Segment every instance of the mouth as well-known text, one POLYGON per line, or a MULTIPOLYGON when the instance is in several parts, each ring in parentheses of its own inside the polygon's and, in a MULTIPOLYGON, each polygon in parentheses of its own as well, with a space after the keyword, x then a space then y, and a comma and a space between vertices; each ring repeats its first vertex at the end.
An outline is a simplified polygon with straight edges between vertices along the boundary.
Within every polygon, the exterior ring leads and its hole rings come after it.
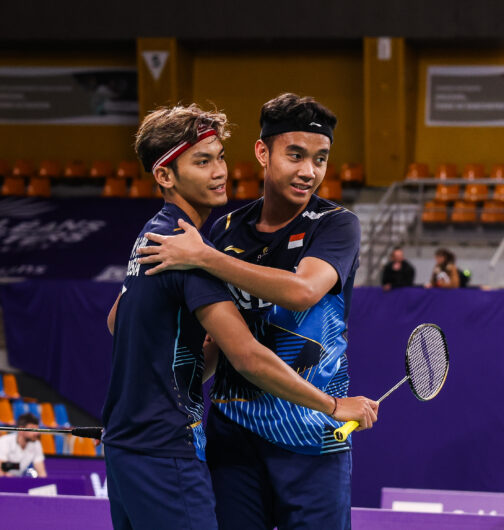
POLYGON ((291 183, 291 187, 293 187, 297 192, 301 193, 305 193, 309 191, 312 187, 312 186, 308 184, 298 183, 291 183))
POLYGON ((217 193, 225 193, 226 191, 226 184, 225 182, 216 186, 210 187, 210 190, 217 193))

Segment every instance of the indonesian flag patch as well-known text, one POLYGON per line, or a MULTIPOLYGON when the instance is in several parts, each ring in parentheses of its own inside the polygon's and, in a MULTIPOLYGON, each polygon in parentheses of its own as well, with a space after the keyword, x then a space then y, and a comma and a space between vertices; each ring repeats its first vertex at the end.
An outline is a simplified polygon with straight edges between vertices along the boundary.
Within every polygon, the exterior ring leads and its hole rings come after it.
POLYGON ((288 248, 289 249, 297 248, 303 246, 303 241, 305 234, 306 233, 301 233, 299 234, 291 235, 289 239, 288 248))

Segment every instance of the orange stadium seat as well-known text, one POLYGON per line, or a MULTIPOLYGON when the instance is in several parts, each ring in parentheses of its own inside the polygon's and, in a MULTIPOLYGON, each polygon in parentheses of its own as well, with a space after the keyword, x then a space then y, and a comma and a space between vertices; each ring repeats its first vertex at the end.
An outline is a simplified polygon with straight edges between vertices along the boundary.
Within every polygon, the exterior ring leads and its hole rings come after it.
POLYGON ((497 184, 495 187, 492 199, 496 201, 504 202, 504 184, 497 184))
POLYGON ((16 399, 20 397, 16 378, 14 374, 4 374, 3 377, 4 392, 7 397, 11 398, 16 399))
POLYGON ((11 173, 11 169, 9 163, 4 159, 0 159, 0 177, 6 177, 10 175, 11 173))
POLYGON ((110 177, 106 179, 102 194, 103 197, 125 197, 127 193, 126 184, 126 180, 110 177))
POLYGON ((232 180, 256 180, 256 170, 254 164, 249 161, 245 162, 239 162, 235 164, 231 173, 232 180))
POLYGON ((46 178, 59 178, 62 172, 59 162, 52 160, 45 160, 40 163, 38 170, 38 176, 46 178))
POLYGON ((145 178, 137 178, 132 181, 130 189, 129 196, 133 198, 149 198, 153 196, 153 183, 151 179, 145 178))
POLYGON ((73 447, 72 454, 75 456, 96 456, 96 448, 94 443, 92 439, 75 437, 73 447))
POLYGON ((140 167, 138 162, 134 160, 124 160, 119 163, 116 173, 117 178, 121 178, 130 179, 134 180, 139 178, 140 174, 140 167))
POLYGON ((359 184, 359 185, 364 183, 364 175, 363 168, 362 164, 358 163, 344 163, 341 167, 340 178, 343 183, 355 184, 359 184))
POLYGON ((27 189, 27 195, 32 196, 49 197, 51 194, 51 186, 49 177, 41 177, 35 176, 30 178, 29 183, 27 189))
POLYGON ((438 184, 436 188, 435 195, 435 200, 439 202, 452 202, 458 199, 460 191, 459 185, 454 185, 438 184))
POLYGON ((434 201, 429 201, 424 204, 422 215, 422 222, 427 223, 446 223, 448 219, 447 208, 445 204, 434 201))
POLYGON ((69 163, 65 165, 64 172, 64 176, 68 178, 83 178, 87 177, 87 170, 85 164, 81 161, 76 160, 69 163))
POLYGON ((5 177, 2 186, 1 191, 2 195, 24 196, 26 194, 26 190, 25 183, 23 178, 15 177, 5 177))
POLYGON ((451 216, 451 221, 454 223, 472 223, 476 222, 477 218, 476 207, 474 203, 469 203, 461 200, 457 200, 454 205, 451 216))
POLYGON ((334 200, 341 201, 342 197, 342 188, 341 181, 328 179, 325 178, 322 182, 320 186, 317 191, 317 195, 322 198, 334 200))
POLYGON ((462 175, 462 178, 470 180, 474 180, 480 178, 484 178, 485 174, 484 170, 484 166, 481 164, 467 164, 464 168, 462 175))
POLYGON ((324 178, 324 180, 337 180, 339 179, 339 175, 334 165, 330 163, 327 164, 326 172, 324 178))
POLYGON ((234 196, 235 199, 254 199, 258 198, 259 194, 259 181, 256 179, 247 179, 245 180, 238 180, 236 184, 236 188, 234 196))
POLYGON ((415 163, 417 162, 409 164, 405 178, 408 180, 413 180, 426 178, 430 177, 428 165, 424 163, 415 163))
POLYGON ((44 433, 40 435, 40 440, 42 447, 43 453, 46 455, 55 455, 56 453, 55 443, 54 438, 52 434, 44 433))
POLYGON ((490 173, 490 178, 502 180, 504 180, 504 164, 497 164, 492 167, 492 169, 490 173))
POLYGON ((457 174, 457 169, 455 164, 447 163, 443 163, 438 166, 435 173, 435 178, 443 180, 451 178, 456 178, 457 174))
POLYGON ((487 185, 483 184, 470 183, 466 185, 464 192, 463 197, 465 201, 474 202, 481 202, 487 199, 489 194, 488 193, 488 189, 487 185))
POLYGON ((53 407, 51 403, 41 403, 41 423, 46 426, 51 428, 57 426, 57 424, 53 407))
POLYGON ((104 160, 99 160, 93 162, 90 169, 90 174, 89 172, 91 178, 108 178, 112 177, 113 173, 113 167, 110 161, 104 160))
POLYGON ((12 176, 15 177, 23 177, 21 178, 31 177, 35 172, 33 164, 30 160, 26 160, 20 159, 15 162, 12 169, 12 176))
POLYGON ((504 223, 504 205, 502 202, 494 201, 486 201, 483 206, 480 218, 481 222, 487 224, 504 223))
POLYGON ((11 404, 9 399, 4 398, 0 398, 0 423, 7 425, 14 425, 15 421, 11 404))

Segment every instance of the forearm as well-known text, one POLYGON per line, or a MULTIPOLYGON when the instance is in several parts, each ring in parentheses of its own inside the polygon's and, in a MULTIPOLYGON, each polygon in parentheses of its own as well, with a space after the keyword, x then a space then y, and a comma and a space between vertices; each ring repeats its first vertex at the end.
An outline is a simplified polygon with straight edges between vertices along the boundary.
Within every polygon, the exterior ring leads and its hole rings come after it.
POLYGON ((201 254, 197 266, 226 282, 256 297, 279 305, 287 309, 298 311, 305 310, 315 303, 313 290, 308 282, 294 273, 289 271, 248 263, 222 253, 210 247, 201 254))
POLYGON ((47 476, 47 474, 44 462, 36 462, 38 463, 34 463, 34 467, 37 472, 39 477, 42 478, 48 477, 47 476))

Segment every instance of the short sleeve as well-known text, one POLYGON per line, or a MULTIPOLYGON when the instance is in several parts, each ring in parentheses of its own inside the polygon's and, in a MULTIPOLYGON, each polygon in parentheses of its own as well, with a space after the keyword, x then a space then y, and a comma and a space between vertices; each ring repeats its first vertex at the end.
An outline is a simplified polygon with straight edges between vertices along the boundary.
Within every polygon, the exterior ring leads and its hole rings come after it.
POLYGON ((40 442, 38 441, 37 441, 34 446, 34 456, 33 463, 36 463, 43 462, 45 458, 43 452, 42 446, 40 442))
POLYGON ((206 272, 198 269, 193 269, 183 273, 183 289, 185 302, 189 310, 193 312, 200 307, 205 305, 232 300, 231 296, 225 284, 220 280, 212 276, 206 272))
POLYGON ((325 261, 334 267, 338 274, 338 292, 344 286, 348 278, 358 267, 358 261, 360 242, 360 224, 356 215, 346 210, 342 210, 328 215, 322 219, 313 236, 303 257, 315 257, 325 261))

